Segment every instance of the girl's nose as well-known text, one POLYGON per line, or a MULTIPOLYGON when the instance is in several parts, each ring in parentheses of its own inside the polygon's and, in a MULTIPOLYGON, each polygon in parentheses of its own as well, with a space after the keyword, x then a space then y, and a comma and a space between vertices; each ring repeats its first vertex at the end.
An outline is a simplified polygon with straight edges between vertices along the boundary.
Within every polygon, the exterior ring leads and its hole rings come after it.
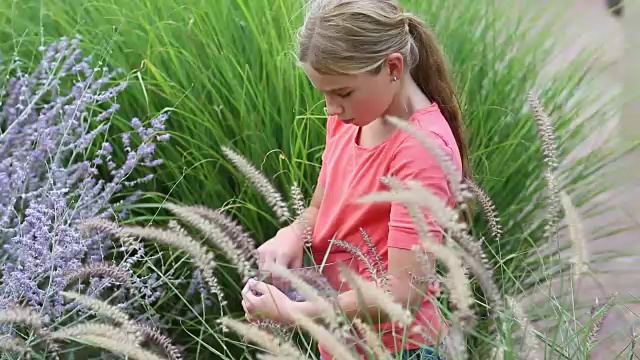
POLYGON ((343 112, 343 107, 340 105, 328 99, 326 99, 326 104, 327 112, 329 116, 338 116, 342 114, 343 112))

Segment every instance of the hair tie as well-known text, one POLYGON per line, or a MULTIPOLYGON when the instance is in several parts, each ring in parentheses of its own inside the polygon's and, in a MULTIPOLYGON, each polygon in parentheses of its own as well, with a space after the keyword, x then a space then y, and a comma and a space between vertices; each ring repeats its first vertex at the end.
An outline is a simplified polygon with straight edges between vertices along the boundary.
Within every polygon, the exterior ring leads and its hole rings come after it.
POLYGON ((410 34, 410 21, 412 17, 412 14, 408 13, 404 13, 402 14, 406 32, 408 34, 410 34))

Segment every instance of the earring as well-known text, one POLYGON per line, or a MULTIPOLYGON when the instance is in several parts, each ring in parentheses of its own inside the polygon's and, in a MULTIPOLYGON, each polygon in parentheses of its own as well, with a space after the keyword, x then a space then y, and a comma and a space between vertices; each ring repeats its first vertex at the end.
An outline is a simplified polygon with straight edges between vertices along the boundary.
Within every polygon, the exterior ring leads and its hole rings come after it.
POLYGON ((393 81, 398 81, 398 77, 396 76, 394 76, 393 79, 393 81))

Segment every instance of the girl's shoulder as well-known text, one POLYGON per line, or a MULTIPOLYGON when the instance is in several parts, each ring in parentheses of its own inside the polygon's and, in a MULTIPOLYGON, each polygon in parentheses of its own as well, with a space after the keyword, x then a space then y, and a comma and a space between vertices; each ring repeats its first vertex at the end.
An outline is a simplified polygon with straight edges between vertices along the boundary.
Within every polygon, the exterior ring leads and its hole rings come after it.
POLYGON ((418 136, 425 137, 441 147, 447 152, 456 153, 457 145, 454 135, 446 119, 440 110, 437 104, 435 102, 430 106, 419 110, 414 113, 410 119, 410 123, 417 134, 412 134, 404 132, 401 138, 400 142, 405 143, 410 143, 416 146, 422 146, 418 136))
POLYGON ((402 131, 394 145, 392 150, 394 158, 410 156, 421 158, 421 163, 428 167, 428 159, 432 159, 433 154, 425 146, 420 138, 425 138, 440 149, 443 153, 453 161, 457 167, 461 168, 461 156, 453 133, 445 117, 440 111, 438 105, 434 103, 433 105, 415 112, 410 119, 410 124, 415 133, 402 131))

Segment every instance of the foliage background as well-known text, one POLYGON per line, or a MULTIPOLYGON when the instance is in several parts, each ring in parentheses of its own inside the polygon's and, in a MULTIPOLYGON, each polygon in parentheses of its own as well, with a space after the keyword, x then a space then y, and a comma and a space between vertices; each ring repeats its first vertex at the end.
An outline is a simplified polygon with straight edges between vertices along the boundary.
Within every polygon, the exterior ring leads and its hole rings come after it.
MULTIPOLYGON (((133 223, 165 222, 170 216, 158 207, 165 201, 228 208, 256 239, 267 240, 278 228, 267 205, 222 156, 220 146, 231 146, 261 168, 284 191, 295 181, 300 184, 305 195, 310 196, 318 173, 324 137, 324 116, 322 99, 295 64, 295 29, 302 23, 301 0, 100 0, 0 1, 0 48, 6 61, 15 54, 38 61, 37 46, 64 36, 82 35, 84 52, 112 67, 125 69, 122 80, 131 84, 120 96, 115 133, 131 131, 127 119, 145 113, 148 120, 167 108, 173 113, 165 125, 172 136, 170 142, 157 147, 158 155, 166 160, 138 203, 131 207, 133 223)), ((541 155, 535 124, 526 103, 527 91, 537 91, 554 120, 561 154, 565 157, 581 142, 592 127, 612 109, 604 107, 585 116, 581 111, 597 95, 584 90, 589 84, 587 55, 551 81, 540 76, 551 53, 549 26, 530 27, 539 19, 519 18, 495 2, 470 0, 417 2, 405 0, 406 9, 419 14, 432 26, 446 53, 458 90, 466 124, 475 181, 490 194, 501 214, 504 233, 499 243, 488 239, 484 244, 502 291, 513 296, 522 295, 563 269, 536 256, 547 240, 542 238, 544 200, 541 155)), ((202 301, 203 318, 187 320, 185 315, 193 311, 179 288, 169 287, 152 310, 164 317, 177 343, 190 347, 195 355, 206 358, 221 351, 228 355, 234 345, 223 342, 215 332, 216 305, 202 301)), ((604 147, 577 162, 560 175, 564 186, 580 206, 607 188, 593 177, 612 155, 604 147)), ((182 264, 185 255, 164 250, 158 259, 151 248, 146 266, 138 271, 164 273, 173 270, 173 277, 191 276, 182 264)), ((240 284, 231 264, 218 274, 228 292, 229 311, 238 313, 240 284)), ((474 232, 485 235, 486 223, 481 215, 475 217, 474 232)), ((123 163, 124 153, 114 153, 114 158, 123 163)))

